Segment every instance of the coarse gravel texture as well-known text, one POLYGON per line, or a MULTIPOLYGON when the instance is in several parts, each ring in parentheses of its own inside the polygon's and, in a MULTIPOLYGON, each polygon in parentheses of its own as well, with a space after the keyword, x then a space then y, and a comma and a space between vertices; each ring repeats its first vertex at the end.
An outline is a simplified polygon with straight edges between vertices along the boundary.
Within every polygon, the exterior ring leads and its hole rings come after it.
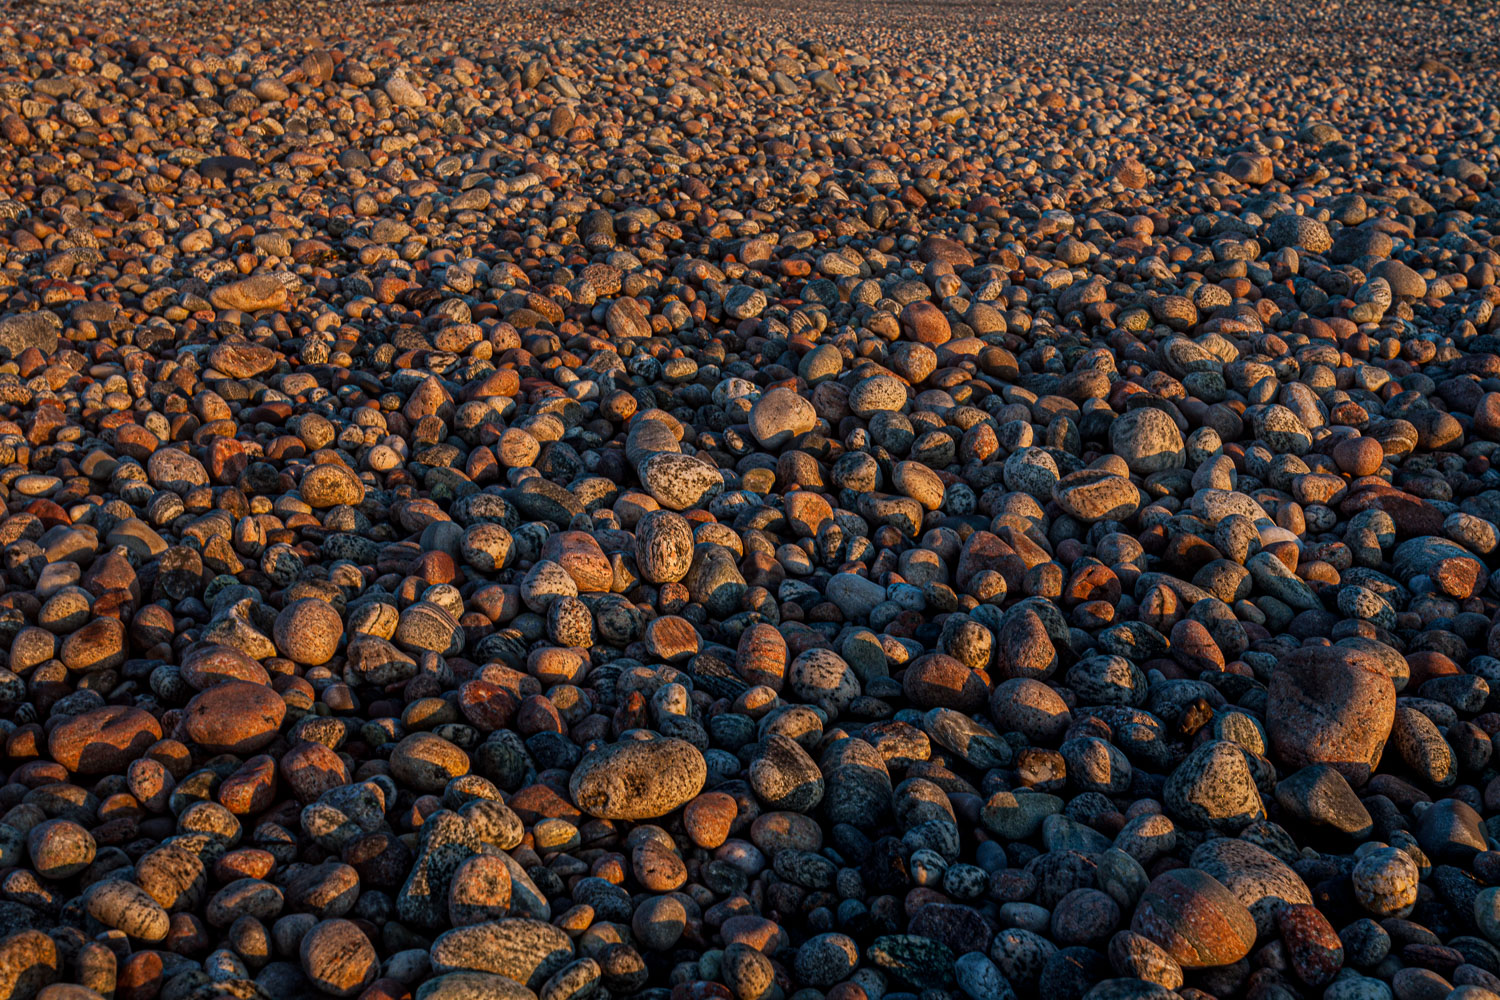
POLYGON ((1500 701, 1500 209, 1500 6, 1440 3, 739 1, 9 2, 0 7, 0 999, 29 1000, 1500 1000, 1500 701))

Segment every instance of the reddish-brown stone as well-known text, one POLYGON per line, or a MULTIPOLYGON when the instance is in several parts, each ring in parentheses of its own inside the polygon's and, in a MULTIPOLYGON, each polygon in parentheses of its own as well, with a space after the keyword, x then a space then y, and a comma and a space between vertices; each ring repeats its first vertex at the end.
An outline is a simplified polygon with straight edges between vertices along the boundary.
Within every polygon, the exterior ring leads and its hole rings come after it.
POLYGON ((907 698, 920 708, 948 708, 967 713, 978 711, 984 706, 988 693, 984 677, 956 659, 943 653, 930 653, 919 658, 908 666, 902 678, 903 691, 907 698))
POLYGON ((1182 868, 1160 875, 1151 882, 1138 902, 1131 929, 1157 944, 1185 968, 1206 968, 1231 964, 1248 954, 1257 937, 1254 920, 1247 908, 1217 880, 1197 869, 1182 868))
POLYGON ((1291 904, 1283 907, 1276 912, 1276 922, 1293 969, 1299 979, 1310 986, 1321 987, 1332 981, 1343 965, 1344 949, 1339 936, 1328 920, 1315 906, 1306 904, 1291 904))
POLYGON ((275 739, 286 712, 286 703, 275 691, 264 686, 242 681, 227 681, 196 695, 185 708, 182 721, 183 729, 188 740, 209 753, 249 754, 261 749, 275 739))
POLYGON ((104 774, 121 772, 162 737, 162 730, 155 718, 142 709, 124 706, 107 706, 68 719, 54 729, 48 739, 48 749, 52 759, 71 771, 87 774, 104 774))
POLYGON ((1298 768, 1313 764, 1331 764, 1355 786, 1364 784, 1378 764, 1394 720, 1396 696, 1392 680, 1378 659, 1362 651, 1339 646, 1306 646, 1292 651, 1277 664, 1270 679, 1266 720, 1271 749, 1285 764, 1298 768))

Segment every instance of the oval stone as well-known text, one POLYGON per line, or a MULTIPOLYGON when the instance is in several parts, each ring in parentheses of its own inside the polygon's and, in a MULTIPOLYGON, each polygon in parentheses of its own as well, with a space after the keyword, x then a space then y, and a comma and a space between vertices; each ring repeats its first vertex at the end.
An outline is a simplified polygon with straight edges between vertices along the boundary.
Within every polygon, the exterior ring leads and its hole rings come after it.
POLYGON ((636 820, 657 818, 673 811, 692 799, 702 790, 708 775, 703 753, 681 738, 623 741, 594 750, 581 760, 570 779, 569 790, 574 803, 586 813, 599 819, 636 820))
POLYGON ((156 719, 143 709, 126 706, 106 706, 66 720, 54 729, 48 739, 48 750, 54 760, 71 771, 86 774, 104 774, 122 771, 162 737, 162 730, 156 719))
POLYGON ((276 738, 286 712, 286 704, 276 691, 261 685, 242 681, 226 681, 196 695, 185 708, 182 725, 188 739, 210 753, 229 753, 244 757, 260 750, 276 738))
POLYGON ((1184 868, 1164 873, 1149 884, 1138 903, 1130 929, 1154 942, 1185 968, 1205 968, 1232 964, 1248 954, 1256 939, 1256 925, 1248 909, 1221 883, 1200 869, 1184 868))

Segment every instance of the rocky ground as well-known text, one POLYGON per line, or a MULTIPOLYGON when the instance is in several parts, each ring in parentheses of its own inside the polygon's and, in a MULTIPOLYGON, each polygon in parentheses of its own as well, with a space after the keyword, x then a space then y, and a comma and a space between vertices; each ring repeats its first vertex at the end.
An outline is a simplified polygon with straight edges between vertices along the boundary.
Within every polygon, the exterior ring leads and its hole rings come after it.
POLYGON ((0 7, 0 876, 0 996, 22 1000, 1017 1000, 1498 1000, 1500 993, 1500 610, 1500 146, 1500 8, 1480 3, 774 1, 10 2, 0 7))

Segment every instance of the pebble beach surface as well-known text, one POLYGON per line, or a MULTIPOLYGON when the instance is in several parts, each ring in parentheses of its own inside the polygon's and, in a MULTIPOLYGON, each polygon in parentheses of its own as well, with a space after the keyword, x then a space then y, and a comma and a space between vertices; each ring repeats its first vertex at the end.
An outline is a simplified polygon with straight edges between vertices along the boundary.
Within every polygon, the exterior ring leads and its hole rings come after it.
POLYGON ((1500 6, 1454 2, 746 2, 9 1, 0 15, 0 999, 88 1000, 1500 1000, 1500 467, 1500 6))

